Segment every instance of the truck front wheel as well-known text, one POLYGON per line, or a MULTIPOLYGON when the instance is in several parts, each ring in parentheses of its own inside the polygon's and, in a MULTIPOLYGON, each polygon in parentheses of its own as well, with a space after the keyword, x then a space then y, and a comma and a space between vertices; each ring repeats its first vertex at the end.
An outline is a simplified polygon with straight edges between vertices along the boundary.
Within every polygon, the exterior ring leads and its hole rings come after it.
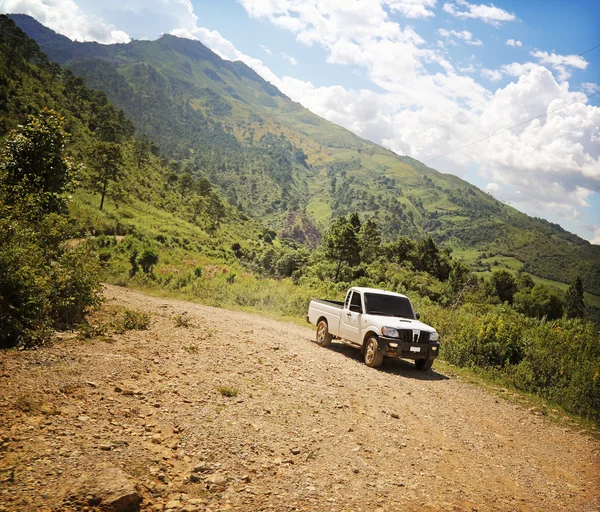
POLYGON ((424 371, 431 369, 433 363, 433 359, 417 359, 419 360, 415 360, 415 366, 417 370, 424 371))
POLYGON ((364 356, 364 361, 366 365, 372 368, 377 368, 382 364, 383 360, 384 354, 378 351, 378 342, 377 337, 372 335, 365 341, 364 356))
POLYGON ((332 336, 328 330, 328 323, 324 320, 318 321, 316 332, 316 342, 320 345, 324 347, 330 345, 332 340, 332 336))

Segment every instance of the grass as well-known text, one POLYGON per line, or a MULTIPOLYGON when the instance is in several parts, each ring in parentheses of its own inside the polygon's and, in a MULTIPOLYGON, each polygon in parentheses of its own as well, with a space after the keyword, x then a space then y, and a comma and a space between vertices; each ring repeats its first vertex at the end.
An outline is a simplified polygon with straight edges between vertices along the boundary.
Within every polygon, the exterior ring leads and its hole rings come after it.
POLYGON ((187 312, 182 312, 184 313, 177 314, 173 316, 173 322, 174 320, 175 327, 182 327, 187 328, 192 326, 192 322, 187 312))
POLYGON ((128 309, 125 309, 122 320, 122 325, 125 330, 145 330, 149 328, 151 318, 150 314, 144 312, 140 312, 128 309))
POLYGON ((238 391, 236 388, 228 386, 219 386, 217 389, 220 394, 225 397, 231 398, 239 396, 238 395, 238 391))

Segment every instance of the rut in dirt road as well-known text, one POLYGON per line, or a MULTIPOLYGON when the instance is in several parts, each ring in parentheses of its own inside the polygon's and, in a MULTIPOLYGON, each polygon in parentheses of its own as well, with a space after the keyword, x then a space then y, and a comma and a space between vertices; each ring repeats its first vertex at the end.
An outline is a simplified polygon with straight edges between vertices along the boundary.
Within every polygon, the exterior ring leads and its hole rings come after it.
POLYGON ((151 328, 88 341, 69 339, 38 351, 1 353, 0 431, 3 443, 0 453, 0 511, 43 510, 79 510, 96 504, 99 483, 91 480, 91 475, 119 473, 114 482, 141 499, 141 510, 193 510, 416 511, 600 511, 600 444, 589 436, 541 417, 521 406, 439 371, 417 372, 409 361, 388 361, 379 371, 365 367, 358 351, 335 342, 328 349, 316 345, 314 330, 248 314, 149 296, 126 289, 107 286, 108 314, 119 314, 123 307, 152 314, 151 328), (174 317, 186 312, 191 325, 176 327, 174 317))

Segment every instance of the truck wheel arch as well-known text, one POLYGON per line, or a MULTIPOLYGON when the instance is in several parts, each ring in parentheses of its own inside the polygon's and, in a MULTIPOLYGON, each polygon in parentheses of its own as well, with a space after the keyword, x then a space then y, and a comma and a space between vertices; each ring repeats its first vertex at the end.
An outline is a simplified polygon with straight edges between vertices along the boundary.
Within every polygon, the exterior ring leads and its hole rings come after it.
POLYGON ((370 330, 365 333, 361 347, 361 353, 365 354, 364 353, 365 348, 367 339, 372 336, 376 337, 378 339, 379 337, 377 333, 373 330, 370 330))

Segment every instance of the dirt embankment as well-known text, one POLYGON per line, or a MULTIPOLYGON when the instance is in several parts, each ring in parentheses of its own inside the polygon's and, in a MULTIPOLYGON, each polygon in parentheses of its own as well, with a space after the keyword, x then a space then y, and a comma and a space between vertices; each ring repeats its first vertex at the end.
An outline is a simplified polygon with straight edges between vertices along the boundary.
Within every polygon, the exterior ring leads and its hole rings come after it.
POLYGON ((380 371, 362 365, 357 351, 335 343, 329 350, 314 344, 314 330, 255 316, 148 296, 125 289, 106 287, 111 305, 152 313, 152 328, 86 342, 68 339, 36 352, 0 352, 0 511, 53 510, 83 510, 106 504, 114 497, 133 500, 113 503, 114 509, 124 509, 141 497, 141 510, 194 510, 415 511, 600 511, 600 444, 585 434, 551 422, 533 412, 454 377, 434 371, 423 375, 408 362, 387 361, 380 371), (177 328, 172 317, 186 311, 193 325, 177 328))

